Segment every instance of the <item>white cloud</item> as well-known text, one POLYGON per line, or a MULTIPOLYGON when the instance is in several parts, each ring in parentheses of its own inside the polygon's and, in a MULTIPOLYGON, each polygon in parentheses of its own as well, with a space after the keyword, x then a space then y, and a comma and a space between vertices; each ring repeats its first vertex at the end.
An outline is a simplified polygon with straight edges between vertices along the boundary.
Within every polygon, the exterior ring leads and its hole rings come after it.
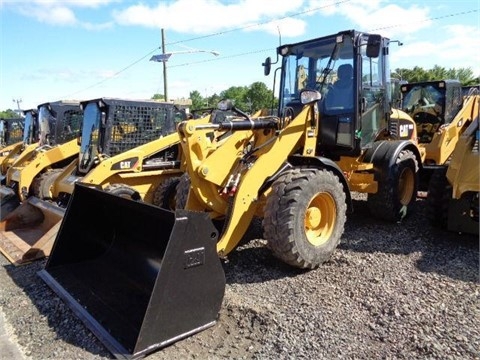
MULTIPOLYGON (((144 4, 134 5, 122 10, 114 11, 113 16, 120 25, 137 25, 155 28, 164 28, 178 32, 198 34, 203 34, 245 26, 252 24, 248 29, 261 28, 266 29, 271 32, 271 27, 261 25, 257 27, 252 25, 263 23, 272 19, 284 16, 288 13, 297 12, 303 3, 303 0, 283 1, 277 1, 273 7, 270 0, 245 0, 230 4, 225 4, 215 0, 179 0, 171 3, 158 2, 158 5, 152 7, 144 4)), ((283 25, 288 26, 288 22, 283 25)))
POLYGON ((388 37, 396 37, 416 32, 431 25, 429 18, 429 8, 425 6, 412 5, 407 7, 403 7, 385 0, 367 0, 335 1, 326 6, 324 1, 318 0, 313 0, 309 3, 311 7, 324 5, 319 12, 325 16, 340 16, 344 17, 350 21, 357 30, 370 32, 381 31, 382 35, 388 37), (331 5, 332 3, 337 5, 331 5))
POLYGON ((480 64, 478 61, 478 55, 480 52, 480 29, 478 26, 456 25, 442 26, 436 30, 440 33, 445 35, 438 42, 414 41, 406 43, 394 53, 392 60, 392 68, 411 68, 418 66, 429 69, 436 65, 447 68, 470 68, 473 72, 475 76, 480 76, 480 64), (442 64, 451 64, 446 66, 442 64))
POLYGON ((4 1, 1 5, 7 5, 25 16, 33 18, 42 23, 58 26, 80 26, 88 30, 96 30, 110 27, 114 24, 110 22, 100 24, 94 24, 87 22, 80 21, 75 15, 74 8, 91 8, 96 9, 102 5, 106 5, 113 2, 117 2, 119 0, 35 0, 25 1, 4 1))
POLYGON ((48 24, 53 25, 74 25, 78 22, 73 11, 65 6, 61 6, 53 5, 46 6, 45 7, 43 3, 42 6, 28 6, 24 5, 19 7, 19 11, 26 16, 35 18, 39 22, 48 24))

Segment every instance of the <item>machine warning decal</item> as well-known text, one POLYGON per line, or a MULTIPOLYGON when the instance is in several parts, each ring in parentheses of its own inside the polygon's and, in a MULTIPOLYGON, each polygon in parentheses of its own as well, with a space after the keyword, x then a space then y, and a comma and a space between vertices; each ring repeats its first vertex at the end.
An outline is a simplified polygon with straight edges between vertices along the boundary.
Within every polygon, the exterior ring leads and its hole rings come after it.
POLYGON ((205 248, 203 247, 201 248, 192 249, 184 251, 184 269, 186 269, 202 265, 205 263, 205 248))
POLYGON ((139 157, 135 157, 131 158, 125 159, 124 160, 117 162, 112 165, 111 170, 126 170, 133 169, 136 165, 139 159, 137 158, 139 157))

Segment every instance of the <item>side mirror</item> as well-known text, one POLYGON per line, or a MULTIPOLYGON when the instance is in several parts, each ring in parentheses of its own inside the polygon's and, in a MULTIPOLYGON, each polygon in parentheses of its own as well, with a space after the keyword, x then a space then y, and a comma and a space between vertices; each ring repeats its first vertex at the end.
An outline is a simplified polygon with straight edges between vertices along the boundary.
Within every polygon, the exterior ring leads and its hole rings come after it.
POLYGON ((302 90, 300 93, 300 101, 303 105, 312 103, 321 99, 321 93, 315 90, 302 90))
POLYGON ((373 34, 369 36, 367 44, 366 55, 371 58, 376 58, 378 57, 380 53, 381 43, 381 39, 382 39, 381 35, 373 34))
POLYGON ((261 64, 264 66, 264 75, 267 76, 270 74, 271 68, 271 58, 269 57, 268 56, 265 60, 265 62, 261 64))

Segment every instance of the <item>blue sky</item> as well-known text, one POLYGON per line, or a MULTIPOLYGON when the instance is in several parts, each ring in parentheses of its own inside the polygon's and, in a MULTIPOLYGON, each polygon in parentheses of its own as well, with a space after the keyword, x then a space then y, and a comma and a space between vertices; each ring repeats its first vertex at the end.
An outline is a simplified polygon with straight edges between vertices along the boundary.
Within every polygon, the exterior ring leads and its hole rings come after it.
POLYGON ((391 45, 391 69, 419 66, 429 69, 436 65, 448 68, 471 68, 476 77, 480 75, 480 0, 393 1, 385 0, 152 0, 0 0, 0 110, 17 109, 17 99, 22 109, 36 108, 41 103, 63 99, 85 100, 102 97, 149 98, 156 93, 163 93, 163 68, 161 63, 149 61, 152 55, 161 53, 161 29, 164 29, 166 48, 172 55, 167 63, 168 98, 186 98, 192 90, 197 90, 205 97, 234 86, 247 86, 256 81, 264 81, 271 89, 274 77, 264 77, 261 64, 268 55, 275 59, 275 48, 281 43, 290 43, 323 36, 350 29, 380 34, 403 42, 404 46, 391 45))

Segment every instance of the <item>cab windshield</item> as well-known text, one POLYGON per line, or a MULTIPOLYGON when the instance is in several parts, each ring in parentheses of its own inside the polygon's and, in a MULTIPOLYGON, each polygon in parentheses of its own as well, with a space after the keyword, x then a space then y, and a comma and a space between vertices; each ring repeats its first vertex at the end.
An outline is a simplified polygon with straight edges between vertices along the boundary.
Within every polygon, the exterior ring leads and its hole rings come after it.
POLYGON ((421 109, 425 110, 429 108, 439 107, 435 110, 440 113, 444 110, 442 108, 444 101, 444 94, 440 90, 435 87, 431 85, 418 85, 413 87, 408 93, 406 93, 403 100, 402 109, 411 115, 413 115, 417 110, 421 109))
POLYGON ((291 46, 286 45, 280 51, 283 56, 283 70, 281 82, 280 110, 299 101, 301 89, 314 89, 320 91, 326 100, 331 95, 332 101, 322 110, 328 113, 337 110, 347 110, 352 111, 354 102, 353 85, 353 43, 351 38, 347 36, 335 37, 324 38, 291 46), (335 87, 344 93, 334 102, 333 93, 335 87))
POLYGON ((30 111, 25 114, 24 125, 23 140, 24 144, 28 145, 34 142, 36 138, 35 130, 36 131, 35 119, 31 111, 30 111))
POLYGON ((102 116, 102 112, 95 101, 85 106, 83 117, 83 125, 79 157, 80 161, 79 166, 79 171, 86 172, 91 168, 94 159, 98 154, 99 132, 102 116))
POLYGON ((39 145, 44 145, 48 144, 51 145, 52 140, 52 129, 55 129, 56 118, 52 111, 48 107, 47 105, 42 105, 39 110, 39 114, 38 118, 39 122, 40 137, 39 141, 40 141, 39 145))

